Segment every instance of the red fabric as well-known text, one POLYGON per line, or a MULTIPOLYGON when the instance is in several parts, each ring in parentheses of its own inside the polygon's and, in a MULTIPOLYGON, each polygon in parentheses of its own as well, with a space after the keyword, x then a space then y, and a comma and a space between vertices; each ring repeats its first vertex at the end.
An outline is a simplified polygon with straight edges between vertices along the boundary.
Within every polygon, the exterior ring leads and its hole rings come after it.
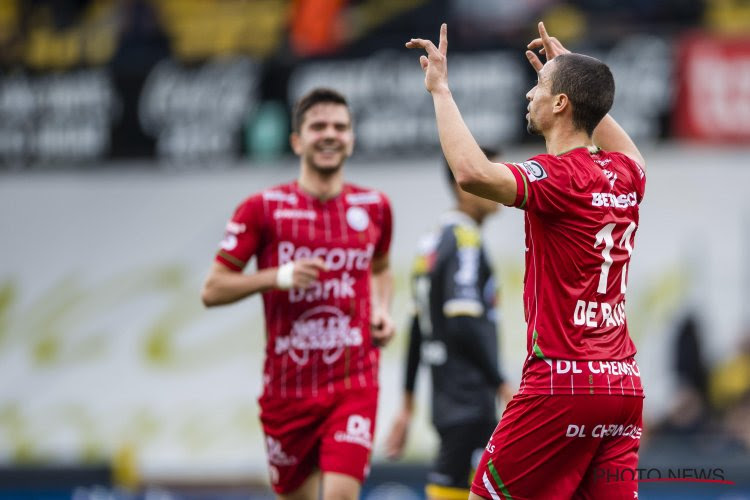
POLYGON ((259 401, 261 408, 261 420, 265 436, 271 483, 277 494, 287 494, 297 489, 315 468, 325 472, 334 472, 349 475, 362 483, 369 472, 369 464, 375 427, 378 389, 369 388, 342 392, 330 395, 326 393, 316 398, 286 398, 262 397, 259 401))
POLYGON ((639 368, 633 357, 619 361, 580 361, 541 359, 529 356, 526 361, 518 394, 558 395, 588 395, 592 394, 634 396, 643 397, 644 393, 639 368))
POLYGON ((270 189, 249 198, 239 206, 227 227, 228 231, 216 259, 234 270, 240 270, 255 255, 260 270, 302 258, 319 257, 327 263, 329 270, 321 273, 319 280, 305 290, 295 289, 284 291, 274 290, 263 293, 267 338, 264 372, 264 394, 282 397, 306 397, 358 388, 377 387, 378 350, 370 339, 370 276, 372 258, 387 254, 391 239, 392 223, 390 203, 382 193, 346 184, 338 197, 322 202, 306 194, 294 182, 270 189))
POLYGON ((558 498, 597 499, 636 499, 638 456, 642 423, 642 398, 604 395, 572 396, 517 395, 508 405, 481 458, 471 489, 476 494, 484 498, 493 498, 487 483, 501 500, 510 496, 513 500, 558 498), (498 482, 489 462, 502 483, 498 482))
POLYGON ((634 356, 636 349, 628 334, 624 305, 627 270, 639 220, 639 206, 645 191, 645 174, 633 160, 619 153, 600 152, 592 155, 586 148, 578 148, 560 156, 539 155, 524 163, 510 165, 522 173, 528 193, 525 202, 526 264, 524 287, 524 302, 527 325, 527 348, 530 356, 569 360, 621 360, 634 356))

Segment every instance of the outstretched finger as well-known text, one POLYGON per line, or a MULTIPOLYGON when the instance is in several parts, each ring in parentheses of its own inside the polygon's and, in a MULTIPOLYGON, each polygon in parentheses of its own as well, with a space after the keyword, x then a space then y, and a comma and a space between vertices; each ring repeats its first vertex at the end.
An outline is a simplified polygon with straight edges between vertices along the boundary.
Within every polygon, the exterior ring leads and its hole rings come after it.
POLYGON ((406 43, 406 47, 412 49, 423 49, 430 55, 437 55, 439 52, 438 48, 429 40, 419 39, 412 39, 406 43))
POLYGON ((441 54, 445 56, 447 53, 448 44, 447 37, 447 24, 443 22, 440 29, 439 42, 438 48, 441 54))
POLYGON ((535 49, 543 46, 541 38, 534 38, 527 46, 527 48, 531 50, 535 49))
POLYGON ((525 52, 527 58, 529 62, 537 73, 542 70, 543 64, 537 55, 529 50, 525 52))
POLYGON ((538 27, 543 47, 547 55, 554 54, 553 42, 549 36, 547 32, 543 22, 539 22, 538 27))

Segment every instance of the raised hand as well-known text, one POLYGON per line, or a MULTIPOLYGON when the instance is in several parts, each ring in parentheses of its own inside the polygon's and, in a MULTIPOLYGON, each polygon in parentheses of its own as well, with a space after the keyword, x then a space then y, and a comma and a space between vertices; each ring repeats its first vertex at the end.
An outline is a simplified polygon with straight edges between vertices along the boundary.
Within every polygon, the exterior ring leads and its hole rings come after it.
POLYGON ((563 46, 556 37, 550 37, 547 32, 543 22, 538 22, 538 28, 540 37, 533 39, 527 46, 528 49, 525 54, 533 68, 538 72, 541 70, 544 64, 534 51, 538 49, 539 53, 546 56, 546 62, 561 54, 571 53, 563 46))
POLYGON ((448 90, 447 71, 447 49, 448 45, 447 36, 447 24, 443 23, 440 28, 439 43, 437 47, 429 40, 413 38, 404 45, 411 49, 424 49, 428 54, 420 56, 420 64, 425 74, 425 87, 431 93, 437 91, 448 90))

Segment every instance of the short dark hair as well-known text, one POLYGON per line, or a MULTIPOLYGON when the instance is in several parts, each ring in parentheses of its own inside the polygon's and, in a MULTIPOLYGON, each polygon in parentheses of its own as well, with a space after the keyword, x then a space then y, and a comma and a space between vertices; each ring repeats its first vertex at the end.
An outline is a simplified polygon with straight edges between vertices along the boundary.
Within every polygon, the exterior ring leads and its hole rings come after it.
POLYGON ((572 103, 572 114, 573 124, 576 128, 585 130, 589 136, 601 120, 610 110, 614 101, 615 85, 614 79, 609 67, 598 59, 585 55, 573 53, 559 55, 554 58, 555 64, 554 72, 551 76, 551 94, 566 94, 572 103))
MULTIPOLYGON (((454 175, 448 163, 447 159, 443 155, 444 170, 446 177, 446 179, 450 187, 454 189, 458 189, 458 185, 454 175)), ((480 146, 480 148, 487 158, 490 159, 500 156, 502 153, 500 149, 480 146)))
POLYGON ((342 94, 332 89, 320 87, 312 90, 299 99, 295 105, 292 115, 292 131, 299 133, 301 129, 305 113, 314 106, 321 103, 327 103, 340 104, 347 107, 347 111, 351 114, 347 100, 342 94))

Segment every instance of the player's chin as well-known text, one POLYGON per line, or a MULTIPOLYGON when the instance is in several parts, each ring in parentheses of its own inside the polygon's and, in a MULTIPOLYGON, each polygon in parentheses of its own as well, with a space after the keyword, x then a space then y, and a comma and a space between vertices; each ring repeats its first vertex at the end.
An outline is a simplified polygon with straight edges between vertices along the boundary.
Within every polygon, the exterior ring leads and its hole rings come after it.
POLYGON ((345 158, 343 155, 335 158, 317 158, 311 163, 314 169, 320 172, 332 173, 337 171, 341 169, 344 162, 345 158))

